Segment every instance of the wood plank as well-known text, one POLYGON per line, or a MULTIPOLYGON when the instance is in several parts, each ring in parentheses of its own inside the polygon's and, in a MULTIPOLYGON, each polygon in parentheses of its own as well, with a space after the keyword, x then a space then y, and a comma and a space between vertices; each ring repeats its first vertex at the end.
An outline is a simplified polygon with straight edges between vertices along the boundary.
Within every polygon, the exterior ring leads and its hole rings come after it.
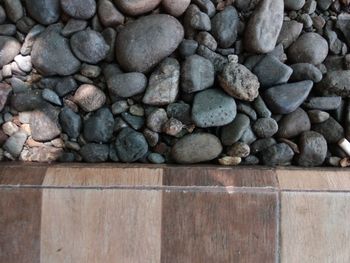
POLYGON ((302 262, 315 263, 346 263, 350 262, 350 228, 349 224, 350 212, 350 193, 297 193, 290 192, 286 193, 282 193, 281 206, 281 211, 282 215, 281 222, 281 237, 282 241, 281 254, 281 263, 298 263, 302 262))

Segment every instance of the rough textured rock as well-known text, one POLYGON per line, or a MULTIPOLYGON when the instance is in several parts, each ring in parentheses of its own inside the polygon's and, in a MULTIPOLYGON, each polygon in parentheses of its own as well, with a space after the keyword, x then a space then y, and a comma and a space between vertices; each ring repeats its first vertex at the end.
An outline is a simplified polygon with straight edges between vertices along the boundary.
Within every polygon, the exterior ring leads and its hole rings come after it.
POLYGON ((102 143, 106 143, 111 139, 113 135, 114 119, 112 114, 109 109, 105 108, 101 108, 88 118, 84 123, 84 137, 87 141, 91 142, 102 143))
POLYGON ((25 0, 26 5, 29 15, 41 24, 46 25, 52 24, 58 21, 60 16, 60 0, 25 0))
POLYGON ((299 10, 304 6, 305 2, 305 0, 284 0, 284 4, 286 9, 291 10, 299 10))
POLYGON ((1 112, 4 108, 8 100, 10 94, 12 90, 12 87, 9 85, 4 83, 0 83, 0 110, 1 112))
POLYGON ((5 65, 14 60, 14 59, 19 53, 21 48, 21 44, 18 41, 18 40, 12 37, 6 36, 0 36, 0 48, 1 52, 0 61, 0 68, 1 68, 5 65))
POLYGON ((96 1, 94 0, 60 0, 62 9, 68 15, 77 19, 80 19, 84 20, 89 19, 95 15, 96 11, 96 1))
POLYGON ((274 119, 270 118, 260 118, 254 123, 253 128, 254 133, 260 138, 265 138, 272 137, 278 130, 278 125, 276 121, 274 119))
POLYGON ((80 134, 82 127, 82 121, 80 116, 69 108, 65 107, 61 112, 59 116, 60 124, 62 128, 62 131, 67 134, 70 138, 77 138, 80 134))
POLYGON ((140 18, 134 22, 127 24, 118 35, 116 42, 116 56, 119 63, 125 71, 147 72, 150 70, 166 57, 170 55, 179 45, 183 39, 184 35, 184 30, 181 24, 174 17, 167 15, 152 15, 140 18))
POLYGON ((329 94, 335 94, 339 96, 346 97, 350 97, 350 70, 344 70, 342 71, 332 71, 328 73, 327 74, 317 87, 320 91, 325 92, 329 94))
POLYGON ((98 88, 94 85, 84 84, 79 87, 74 96, 74 100, 84 111, 89 112, 94 111, 100 108, 104 105, 106 101, 106 97, 104 93, 98 88))
POLYGON ((299 145, 300 153, 297 157, 297 161, 298 165, 308 167, 313 166, 317 166, 322 165, 325 160, 327 153, 327 143, 324 137, 320 134, 316 132, 312 131, 308 131, 301 134, 298 145, 299 145))
POLYGON ((220 140, 215 136, 211 134, 202 133, 187 135, 182 138, 175 144, 171 150, 171 156, 175 162, 184 164, 187 163, 197 163, 209 161, 214 159, 219 156, 223 149, 220 140))
POLYGON ((91 163, 105 162, 108 160, 109 152, 109 147, 108 145, 100 144, 90 143, 85 145, 81 148, 80 153, 84 161, 91 163))
POLYGON ((30 124, 32 138, 36 141, 42 142, 45 141, 49 141, 59 136, 61 132, 61 128, 58 121, 59 111, 56 107, 48 106, 42 109, 34 111, 31 115, 30 121, 29 126, 30 124))
POLYGON ((279 143, 281 144, 276 144, 268 148, 262 152, 261 157, 263 163, 270 166, 283 165, 289 164, 292 160, 294 156, 294 152, 293 152, 292 148, 285 143, 279 143))
POLYGON ((114 0, 115 5, 124 13, 128 15, 135 16, 143 14, 148 12, 154 9, 160 4, 161 0, 146 0, 148 1, 142 0, 131 0, 133 1, 127 0, 114 0))

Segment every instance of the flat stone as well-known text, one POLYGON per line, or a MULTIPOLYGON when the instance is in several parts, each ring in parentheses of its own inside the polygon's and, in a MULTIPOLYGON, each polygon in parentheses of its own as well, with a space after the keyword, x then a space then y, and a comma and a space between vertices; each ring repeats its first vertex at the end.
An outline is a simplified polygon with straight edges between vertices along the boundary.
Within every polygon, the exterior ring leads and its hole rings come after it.
POLYGON ((312 97, 309 99, 304 103, 304 107, 308 108, 309 109, 315 109, 327 111, 330 110, 335 110, 341 107, 342 101, 342 97, 337 96, 335 97, 312 97))
POLYGON ((85 84, 79 87, 75 93, 74 98, 74 100, 83 110, 87 112, 91 112, 96 110, 100 108, 104 105, 106 101, 106 97, 102 90, 93 85, 85 84))
POLYGON ((307 63, 296 63, 298 64, 293 64, 290 66, 293 70, 293 74, 291 76, 290 80, 294 82, 306 80, 310 80, 316 83, 320 82, 322 80, 323 76, 322 72, 315 66, 311 64, 307 63))
POLYGON ((327 120, 321 123, 315 124, 312 126, 312 130, 321 134, 322 134, 328 143, 338 143, 343 137, 344 139, 344 129, 333 117, 329 117, 327 120))
POLYGON ((132 0, 134 1, 126 0, 114 0, 114 4, 124 13, 131 16, 137 16, 148 12, 154 9, 160 4, 161 0, 149 0, 145 2, 144 0, 132 0))
POLYGON ((61 33, 64 37, 70 37, 74 34, 85 29, 87 27, 88 23, 86 20, 74 19, 72 18, 68 20, 68 21, 65 25, 61 33))
POLYGON ((61 4, 61 7, 64 12, 70 16, 75 18, 78 19, 86 20, 92 18, 96 12, 96 1, 94 0, 60 0, 61 4))
POLYGON ((329 94, 334 94, 343 97, 350 97, 350 70, 342 70, 340 71, 334 71, 328 72, 324 79, 323 79, 317 87, 320 91, 325 92, 329 94))
POLYGON ((203 133, 199 133, 197 134, 193 134, 187 135, 182 138, 172 147, 171 151, 171 155, 173 159, 176 163, 186 164, 187 163, 198 163, 203 162, 210 161, 218 157, 220 153, 221 153, 223 149, 219 139, 215 136, 211 134, 203 133))
POLYGON ((127 112, 123 112, 121 115, 124 121, 134 129, 137 130, 139 130, 144 126, 145 120, 143 117, 135 116, 127 112))
POLYGON ((234 99, 226 94, 219 90, 213 89, 210 89, 197 93, 194 99, 192 111, 192 118, 196 126, 204 128, 207 127, 223 126, 233 121, 236 115, 236 104, 234 99))
POLYGON ((28 12, 30 16, 38 22, 43 25, 49 25, 54 23, 58 21, 60 17, 60 0, 25 0, 26 7, 28 12))
POLYGON ((22 112, 23 111, 31 111, 41 107, 43 105, 44 101, 41 94, 42 92, 39 90, 27 90, 27 91, 19 93, 13 94, 11 98, 11 106, 18 111, 22 112))
POLYGON ((9 85, 5 83, 0 83, 0 113, 3 110, 8 100, 9 96, 12 91, 12 87, 9 85))
POLYGON ((0 61, 0 68, 14 60, 14 59, 19 53, 21 48, 21 44, 15 38, 8 36, 0 36, 0 48, 1 52, 0 61))
POLYGON ((298 165, 306 167, 319 166, 323 164, 325 160, 327 153, 327 142, 324 137, 320 134, 316 132, 312 131, 308 131, 301 134, 298 145, 299 145, 300 153, 297 157, 297 161, 298 165))
POLYGON ((48 162, 54 162, 60 159, 63 154, 64 154, 63 149, 50 146, 43 146, 41 147, 33 147, 23 150, 19 158, 21 161, 30 162, 41 162, 39 163, 48 162))
POLYGON ((288 139, 293 138, 299 135, 303 132, 308 131, 311 129, 311 125, 310 120, 307 113, 303 110, 304 109, 299 108, 295 110, 295 111, 284 116, 279 123, 279 127, 277 135, 279 137, 286 138, 288 139))
POLYGON ((84 131, 83 129, 84 138, 89 142, 103 143, 107 143, 112 137, 113 135, 114 121, 113 115, 108 108, 101 108, 88 118, 84 123, 84 131))
POLYGON ((62 103, 60 98, 59 97, 53 90, 49 89, 44 89, 42 93, 42 95, 43 99, 53 104, 58 106, 62 106, 62 103))
POLYGON ((330 116, 331 115, 327 112, 318 110, 309 110, 308 113, 309 118, 312 124, 319 123, 321 123, 327 120, 330 116))
POLYGON ((282 44, 284 48, 285 49, 289 48, 291 44, 295 42, 297 40, 301 33, 303 28, 303 24, 298 22, 294 20, 289 20, 291 21, 284 21, 279 35, 277 41, 278 44, 282 44))
POLYGON ((285 143, 279 143, 281 144, 276 144, 268 148, 262 152, 261 151, 261 156, 262 162, 266 165, 270 166, 283 165, 289 164, 292 160, 294 156, 294 152, 293 152, 292 148, 285 143))
POLYGON ((238 142, 250 125, 250 121, 249 117, 244 114, 238 113, 233 121, 229 124, 221 128, 221 140, 224 146, 229 146, 237 142, 238 142))
POLYGON ((284 84, 267 89, 264 93, 264 99, 269 108, 273 113, 278 114, 286 114, 290 113, 294 111, 305 101, 309 94, 313 86, 313 81, 303 81, 300 82, 284 84))
POLYGON ((3 149, 11 154, 15 158, 19 156, 22 150, 27 138, 27 134, 26 133, 22 131, 18 131, 10 137, 8 138, 3 147, 3 149))
POLYGON ((261 118, 256 121, 255 122, 252 127, 255 134, 260 138, 266 138, 271 137, 278 132, 278 125, 276 121, 274 119, 270 118, 261 118))
POLYGON ((63 108, 59 116, 60 124, 62 128, 62 131, 67 134, 70 138, 77 138, 80 134, 82 127, 82 120, 80 116, 69 108, 65 107, 66 108, 63 108))
POLYGON ((90 143, 85 145, 81 148, 80 153, 84 161, 87 162, 92 163, 105 162, 108 160, 109 154, 109 146, 104 144, 103 144, 90 143))

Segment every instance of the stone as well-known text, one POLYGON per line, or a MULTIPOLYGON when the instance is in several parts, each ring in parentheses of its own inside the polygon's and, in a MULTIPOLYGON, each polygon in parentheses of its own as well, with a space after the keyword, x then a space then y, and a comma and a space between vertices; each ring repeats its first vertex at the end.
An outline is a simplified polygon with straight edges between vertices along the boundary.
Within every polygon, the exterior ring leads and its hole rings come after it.
POLYGON ((79 136, 82 129, 82 120, 80 116, 69 108, 65 107, 66 108, 63 108, 59 116, 59 119, 62 130, 65 133, 71 138, 75 139, 79 136))
POLYGON ((191 93, 203 90, 211 87, 214 83, 215 76, 214 67, 211 61, 198 55, 193 55, 188 57, 187 57, 185 61, 182 66, 181 73, 181 87, 184 92, 191 93))
POLYGON ((222 71, 224 67, 228 62, 227 58, 217 53, 216 53, 205 46, 203 45, 201 45, 198 47, 197 54, 211 61, 214 66, 215 73, 216 72, 220 72, 222 71))
POLYGON ((327 41, 320 35, 316 33, 304 33, 292 44, 288 50, 288 59, 293 63, 308 63, 316 65, 320 64, 324 61, 328 54, 328 49, 329 49, 327 41))
POLYGON ((61 97, 63 97, 68 94, 75 91, 78 87, 78 85, 74 78, 72 77, 65 77, 59 80, 55 86, 54 84, 54 91, 61 97))
POLYGON ((239 157, 244 158, 250 155, 250 148, 248 144, 241 142, 237 142, 228 148, 227 153, 230 156, 235 157, 239 157))
POLYGON ((24 56, 30 55, 35 40, 37 36, 38 36, 43 32, 45 31, 45 27, 44 27, 41 25, 35 25, 28 33, 24 40, 24 41, 20 50, 20 53, 24 56))
POLYGON ((71 37, 70 42, 71 47, 73 52, 77 58, 84 62, 92 64, 96 64, 103 60, 107 55, 110 48, 108 44, 105 41, 103 37, 100 33, 93 30, 88 29, 86 30, 77 32, 71 37))
POLYGON ((223 144, 223 145, 228 146, 232 145, 237 142, 238 142, 250 125, 250 121, 249 117, 244 114, 238 113, 233 121, 229 124, 221 128, 221 140, 223 144))
POLYGON ((91 112, 96 110, 100 108, 104 105, 106 101, 106 97, 102 90, 93 85, 85 84, 79 87, 75 93, 74 98, 73 98, 75 103, 76 102, 83 110, 87 112, 91 112))
POLYGON ((309 118, 312 124, 321 123, 327 120, 330 116, 331 115, 327 112, 318 110, 309 110, 308 113, 309 118))
POLYGON ((271 137, 278 132, 278 125, 276 121, 274 119, 270 118, 261 118, 256 121, 255 122, 252 127, 255 134, 260 138, 266 138, 271 137))
POLYGON ((261 155, 261 159, 264 164, 269 166, 284 165, 289 164, 292 160, 294 156, 294 152, 293 152, 292 148, 285 143, 280 143, 272 146, 263 151, 261 155))
POLYGON ((295 110, 295 111, 284 116, 279 123, 279 127, 278 131, 277 136, 280 137, 288 139, 296 137, 302 133, 303 132, 308 131, 311 129, 311 125, 310 120, 307 113, 303 110, 304 109, 299 108, 295 110))
POLYGON ((272 112, 276 114, 286 114, 290 113, 294 111, 305 101, 309 94, 313 86, 313 81, 302 81, 300 82, 284 84, 267 89, 264 93, 264 99, 267 105, 272 112))
POLYGON ((191 2, 191 0, 179 0, 175 1, 171 0, 163 0, 162 3, 162 5, 165 11, 171 15, 177 17, 181 16, 186 10, 191 2))
POLYGON ((342 70, 338 71, 339 70, 335 71, 328 72, 324 79, 321 81, 317 87, 317 89, 323 92, 325 92, 329 94, 332 94, 344 97, 350 97, 350 70, 342 70))
MULTIPOLYGON (((140 18, 133 22, 126 25, 117 36, 116 45, 116 54, 117 60, 123 69, 127 71, 145 72, 149 71, 166 57, 174 52, 184 38, 184 29, 178 20, 171 16, 162 14, 157 15, 151 15, 140 18)), ((140 3, 144 1, 136 1, 140 3)))
POLYGON ((5 122, 2 126, 2 129, 5 134, 9 136, 11 136, 19 130, 18 126, 14 123, 11 121, 7 121, 9 122, 5 122))
POLYGON ((53 90, 47 88, 43 90, 42 95, 43 99, 53 104, 58 106, 62 106, 62 103, 60 98, 59 97, 53 90))
POLYGON ((53 162, 59 160, 64 153, 62 149, 50 146, 42 146, 40 147, 33 147, 23 150, 19 158, 21 161, 30 162, 53 162))
POLYGON ((9 85, 5 83, 0 83, 0 112, 2 111, 7 103, 9 97, 11 92, 12 92, 12 87, 9 85))
POLYGON ((224 156, 226 157, 223 157, 219 159, 218 160, 219 164, 227 166, 234 166, 238 165, 242 162, 242 158, 240 157, 224 156))
POLYGON ((319 166, 323 164, 325 160, 327 153, 327 143, 324 137, 320 134, 316 132, 312 131, 308 131, 302 133, 299 139, 299 144, 300 153, 297 157, 297 161, 298 165, 306 167, 319 166))
POLYGON ((276 57, 270 55, 266 55, 261 61, 257 63, 252 72, 257 76, 261 87, 269 87, 288 82, 289 79, 293 72, 292 68, 279 61, 276 57))
POLYGON ((278 44, 282 44, 284 48, 285 49, 289 48, 291 44, 295 42, 297 40, 301 33, 303 28, 303 24, 298 22, 294 20, 289 20, 291 21, 284 21, 279 35, 277 41, 278 44))
POLYGON ((196 5, 198 6, 201 11, 206 13, 209 17, 213 17, 214 16, 216 12, 215 7, 212 1, 210 0, 193 0, 192 2, 196 5))
POLYGON ((14 59, 19 53, 21 48, 21 44, 14 38, 9 36, 0 36, 0 48, 1 52, 0 61, 0 68, 14 60, 14 59))
POLYGON ((321 134, 322 134, 328 143, 338 143, 343 137, 344 139, 344 129, 333 117, 329 117, 327 120, 321 123, 315 124, 312 126, 312 130, 321 134))
POLYGON ((130 106, 129 111, 132 115, 136 116, 140 116, 141 117, 145 115, 145 111, 142 105, 138 104, 135 104, 130 106))
POLYGON ((16 33, 17 29, 15 25, 11 24, 2 24, 4 25, 0 25, 0 34, 6 36, 14 36, 16 33))
POLYGON ((323 76, 322 72, 315 66, 311 64, 307 63, 296 63, 298 64, 293 64, 290 66, 293 70, 293 72, 290 78, 290 81, 296 82, 306 80, 310 80, 316 83, 320 82, 322 80, 323 76))
POLYGON ((105 143, 106 143, 113 137, 114 119, 113 115, 108 108, 101 108, 93 114, 86 120, 84 122, 84 129, 83 131, 84 137, 88 142, 105 143))
POLYGON ((143 103, 150 105, 158 106, 167 105, 174 102, 176 99, 179 91, 180 73, 180 64, 176 59, 172 58, 166 58, 150 76, 147 89, 143 98, 143 103))
POLYGON ((129 128, 124 128, 118 133, 116 140, 115 145, 118 157, 123 162, 129 163, 130 162, 134 162, 140 159, 146 155, 148 151, 148 145, 146 140, 142 133, 137 132, 129 128))
POLYGON ((236 10, 233 6, 228 6, 222 11, 217 13, 211 20, 211 26, 212 24, 211 32, 214 37, 217 41, 219 46, 222 48, 227 48, 231 47, 236 40, 237 39, 239 20, 238 14, 236 10))
POLYGON ((233 62, 229 62, 224 68, 221 74, 218 76, 220 85, 229 95, 237 99, 248 101, 252 101, 258 97, 260 85, 257 77, 247 68, 243 65, 233 62))
POLYGON ((99 66, 91 65, 87 64, 83 64, 80 71, 82 75, 88 78, 96 78, 100 76, 102 70, 101 69, 99 66))
POLYGON ((71 51, 68 40, 60 35, 61 28, 57 25, 53 25, 48 27, 44 32, 37 37, 34 43, 33 48, 31 54, 33 66, 41 73, 45 76, 61 75, 64 76, 72 75, 78 71, 80 67, 80 61, 75 57, 71 51))
POLYGON ((218 45, 216 40, 215 39, 210 33, 205 31, 202 31, 198 33, 196 37, 196 41, 197 41, 199 45, 203 45, 214 51, 216 50, 218 45))
POLYGON ((190 25, 193 29, 201 31, 210 31, 211 29, 211 22, 209 16, 205 13, 200 11, 196 11, 191 17, 190 20, 190 25))
POLYGON ((125 17, 115 6, 110 0, 101 0, 99 1, 98 2, 98 15, 101 22, 105 27, 115 27, 124 24, 125 18, 125 17))
POLYGON ((333 0, 318 0, 317 2, 317 6, 322 10, 324 11, 329 9, 330 6, 333 2, 333 0))
POLYGON ((256 154, 263 151, 272 146, 278 143, 276 141, 274 138, 262 138, 264 139, 259 139, 255 141, 250 145, 251 153, 256 154))
POLYGON ((30 72, 32 69, 31 56, 27 56, 17 55, 14 59, 20 69, 25 72, 30 72))
POLYGON ((26 7, 28 12, 30 16, 38 22, 43 25, 49 25, 54 23, 58 21, 60 16, 60 0, 25 0, 26 7))
POLYGON ((198 42, 197 42, 194 40, 192 40, 184 39, 179 46, 179 48, 178 49, 182 57, 184 57, 184 58, 195 54, 198 47, 198 42))
POLYGON ((172 147, 171 151, 171 155, 174 161, 181 164, 197 163, 209 161, 213 160, 219 156, 223 149, 220 140, 215 136, 211 134, 205 133, 199 133, 187 135, 183 137, 172 147))
POLYGON ((309 109, 314 109, 327 111, 330 110, 335 110, 341 107, 342 102, 342 98, 338 96, 334 96, 336 97, 312 97, 309 99, 304 103, 304 107, 305 107, 309 109))
POLYGON ((87 162, 92 163, 105 162, 108 160, 109 154, 109 146, 104 144, 88 143, 81 148, 80 153, 84 161, 87 162))
POLYGON ((151 112, 147 118, 147 127, 151 130, 155 132, 162 132, 163 128, 163 125, 168 121, 168 117, 166 112, 162 107, 151 112))
POLYGON ((164 159, 163 155, 156 153, 152 153, 147 156, 149 157, 147 157, 150 162, 154 164, 161 164, 165 163, 165 157, 164 159))
POLYGON ((196 94, 193 102, 192 113, 192 118, 196 126, 203 128, 219 126, 223 126, 228 124, 233 121, 236 116, 236 104, 234 99, 226 94, 219 90, 213 89, 209 89, 203 91, 196 94))
POLYGON ((60 0, 61 4, 61 7, 64 12, 70 16, 77 19, 87 20, 93 17, 96 12, 96 1, 94 0, 60 0))
POLYGON ((117 115, 127 111, 129 109, 129 105, 128 105, 127 101, 123 100, 122 100, 115 102, 111 107, 112 113, 115 115, 117 115))
POLYGON ((165 134, 172 136, 176 136, 181 132, 184 127, 184 126, 181 121, 178 120, 174 118, 170 118, 163 126, 162 129, 165 134))
POLYGON ((42 98, 41 91, 39 90, 27 90, 27 91, 19 93, 13 94, 11 98, 11 106, 18 111, 22 112, 23 111, 31 111, 42 107, 44 101, 42 98))
POLYGON ((88 24, 86 20, 82 20, 70 18, 62 30, 61 34, 65 37, 70 37, 74 34, 85 29, 86 28, 88 24))
POLYGON ((166 110, 169 118, 174 118, 180 120, 183 124, 188 125, 192 123, 191 112, 191 107, 190 105, 180 101, 180 102, 173 103, 168 105, 166 110))
POLYGON ((270 110, 269 110, 261 96, 258 96, 253 102, 253 106, 258 116, 262 118, 266 118, 271 117, 272 114, 270 110))
POLYGON ((4 0, 3 3, 5 7, 7 17, 14 23, 15 23, 24 16, 23 8, 22 4, 20 0, 4 0))
POLYGON ((4 7, 0 6, 0 24, 3 24, 6 20, 7 17, 6 14, 4 7))
POLYGON ((157 7, 160 4, 161 0, 149 0, 145 2, 144 0, 132 0, 134 1, 126 0, 114 0, 114 4, 124 13, 131 16, 136 16, 147 13, 151 11, 157 7))
POLYGON ((243 11, 247 12, 252 10, 256 8, 256 6, 263 0, 236 0, 234 3, 237 8, 241 11, 243 11))
MULTIPOLYGON (((137 130, 139 130, 144 126, 145 120, 143 117, 135 116, 127 112, 123 112, 121 115, 124 121, 134 129, 137 130)), ((121 122, 120 124, 122 124, 121 122)))
POLYGON ((157 145, 159 141, 159 134, 150 130, 146 128, 147 129, 144 129, 143 133, 150 147, 153 147, 157 145))
POLYGON ((253 53, 266 53, 271 51, 275 48, 278 37, 282 26, 284 13, 284 4, 283 0, 262 0, 253 12, 247 24, 244 37, 245 41, 245 48, 249 51, 253 53))
POLYGON ((19 156, 22 150, 27 138, 27 134, 26 133, 22 131, 19 131, 17 132, 7 139, 3 147, 4 150, 11 154, 15 158, 19 156))
POLYGON ((110 47, 109 52, 108 52, 106 57, 104 60, 107 62, 111 63, 115 61, 115 49, 112 47, 115 47, 117 32, 113 28, 109 27, 102 31, 102 34, 106 42, 110 47))
POLYGON ((305 4, 305 0, 284 0, 284 4, 286 9, 291 10, 300 10, 305 4))

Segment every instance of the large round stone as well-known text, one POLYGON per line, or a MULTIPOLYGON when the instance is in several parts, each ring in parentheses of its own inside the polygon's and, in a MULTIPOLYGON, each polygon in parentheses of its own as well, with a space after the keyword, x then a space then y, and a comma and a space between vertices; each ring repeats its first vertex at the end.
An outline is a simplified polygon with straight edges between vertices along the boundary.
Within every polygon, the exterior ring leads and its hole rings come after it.
POLYGON ((52 24, 58 21, 58 20, 60 16, 60 5, 59 0, 25 0, 26 5, 29 15, 41 24, 46 25, 52 24))
POLYGON ((298 155, 297 161, 298 165, 303 166, 317 166, 322 165, 326 157, 327 153, 327 142, 324 137, 320 134, 316 132, 312 131, 308 131, 303 133, 300 137, 299 142, 300 155, 298 155))
POLYGON ((92 18, 96 12, 96 1, 94 0, 61 0, 61 6, 64 12, 70 16, 75 18, 78 19, 82 19, 84 19, 83 20, 92 18))
POLYGON ((135 16, 143 14, 148 12, 154 9, 160 4, 161 0, 146 0, 148 1, 142 0, 114 0, 115 5, 124 13, 128 15, 135 16))
POLYGON ((125 28, 118 34, 116 42, 116 56, 119 63, 125 71, 147 72, 150 70, 166 57, 173 53, 183 39, 184 35, 184 29, 177 19, 171 16, 162 14, 163 15, 152 15, 143 17, 125 26, 125 28))
POLYGON ((18 55, 21 47, 21 45, 15 38, 6 36, 0 36, 0 49, 1 53, 0 58, 0 68, 9 63, 18 55))

